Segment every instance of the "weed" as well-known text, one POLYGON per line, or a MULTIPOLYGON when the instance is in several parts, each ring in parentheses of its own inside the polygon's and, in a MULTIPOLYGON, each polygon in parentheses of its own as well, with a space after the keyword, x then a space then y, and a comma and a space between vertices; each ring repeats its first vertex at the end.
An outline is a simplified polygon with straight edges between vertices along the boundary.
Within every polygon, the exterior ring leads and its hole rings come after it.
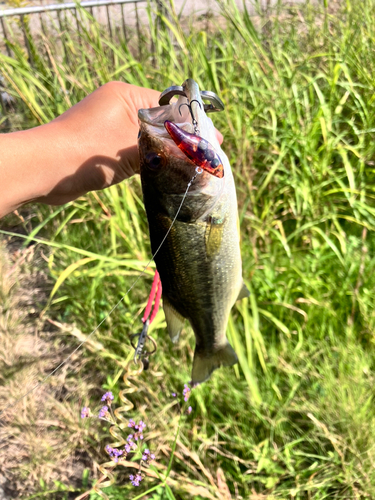
MULTIPOLYGON (((189 332, 176 348, 165 340, 165 320, 160 312, 152 325, 160 347, 148 372, 139 378, 141 390, 134 397, 134 419, 144 419, 147 410, 149 439, 158 441, 157 457, 174 457, 167 482, 160 482, 156 473, 152 498, 287 498, 306 499, 373 498, 375 494, 373 377, 374 369, 374 253, 375 239, 373 114, 375 61, 374 3, 369 0, 278 7, 272 12, 260 11, 255 20, 229 0, 220 2, 223 16, 215 30, 172 14, 168 17, 149 8, 152 24, 139 56, 136 46, 121 39, 116 43, 81 10, 81 44, 66 30, 63 38, 70 57, 64 56, 60 39, 41 37, 34 45, 39 56, 33 66, 15 39, 11 47, 12 57, 0 55, 0 68, 9 91, 15 98, 17 111, 7 117, 13 129, 34 126, 50 120, 103 83, 117 79, 162 90, 191 76, 204 89, 216 91, 226 104, 225 112, 213 119, 225 138, 224 147, 235 173, 239 202, 244 277, 252 296, 234 307, 227 335, 238 353, 240 363, 232 369, 220 370, 209 381, 192 392, 194 419, 188 420, 177 435, 178 417, 170 403, 170 391, 187 380, 193 353, 193 338, 189 332)), ((39 207, 30 212, 31 235, 27 242, 37 238, 49 242, 48 269, 54 284, 47 313, 60 325, 79 337, 92 330, 129 286, 151 256, 139 180, 135 179, 58 208, 39 207)), ((81 355, 80 377, 84 380, 95 374, 95 383, 88 400, 102 389, 114 391, 130 352, 128 339, 144 306, 150 280, 145 280, 124 299, 124 307, 115 311, 81 355)), ((73 418, 66 422, 66 435, 78 434, 93 458, 93 435, 79 431, 73 418)), ((130 495, 131 484, 119 481, 106 492, 114 499, 130 495)), ((67 383, 74 377, 66 373, 67 383)))

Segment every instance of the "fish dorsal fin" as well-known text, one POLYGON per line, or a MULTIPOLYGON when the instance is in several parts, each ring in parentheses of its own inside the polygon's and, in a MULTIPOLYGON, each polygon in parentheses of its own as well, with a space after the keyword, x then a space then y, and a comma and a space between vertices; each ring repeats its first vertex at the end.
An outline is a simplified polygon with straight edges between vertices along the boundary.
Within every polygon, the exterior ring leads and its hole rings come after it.
POLYGON ((237 300, 240 300, 246 298, 250 296, 250 292, 244 282, 242 282, 242 285, 240 291, 238 295, 237 300))
POLYGON ((173 343, 177 342, 182 329, 184 324, 184 317, 177 312, 167 299, 163 295, 163 307, 167 325, 169 335, 173 343))
POLYGON ((224 224, 224 220, 223 218, 211 216, 207 222, 206 231, 205 236, 206 250, 207 257, 212 257, 217 254, 220 248, 222 240, 223 234, 224 224))

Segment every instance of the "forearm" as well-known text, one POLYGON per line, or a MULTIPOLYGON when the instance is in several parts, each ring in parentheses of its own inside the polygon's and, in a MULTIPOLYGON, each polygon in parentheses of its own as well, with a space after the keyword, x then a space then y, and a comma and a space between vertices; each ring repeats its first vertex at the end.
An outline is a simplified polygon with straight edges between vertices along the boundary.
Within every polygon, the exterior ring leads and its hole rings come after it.
POLYGON ((75 147, 70 148, 68 135, 56 121, 30 130, 0 135, 0 177, 1 181, 0 196, 0 217, 14 210, 28 201, 47 198, 53 191, 56 186, 79 168, 80 159, 75 147))

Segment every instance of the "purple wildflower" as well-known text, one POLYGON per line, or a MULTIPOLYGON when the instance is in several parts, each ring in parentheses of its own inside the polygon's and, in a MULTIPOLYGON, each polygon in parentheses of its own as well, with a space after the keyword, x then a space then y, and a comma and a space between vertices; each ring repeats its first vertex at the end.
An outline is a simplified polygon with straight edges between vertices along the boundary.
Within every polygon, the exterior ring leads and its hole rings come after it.
POLYGON ((124 451, 116 448, 113 448, 108 445, 105 448, 105 449, 115 463, 118 463, 119 457, 121 457, 122 454, 123 456, 124 451))
POLYGON ((105 418, 108 412, 108 406, 103 406, 99 412, 99 418, 105 418))
POLYGON ((89 407, 83 407, 81 411, 81 416, 82 420, 83 418, 87 418, 91 416, 91 411, 89 407))
POLYGON ((134 476, 135 475, 130 475, 129 478, 133 486, 139 486, 139 484, 142 480, 143 479, 141 474, 139 473, 138 473, 134 476))
POLYGON ((150 451, 149 449, 145 449, 142 455, 142 460, 147 463, 155 459, 155 455, 150 453, 150 451))
POLYGON ((135 429, 136 429, 140 432, 141 432, 146 428, 146 424, 142 421, 140 421, 138 425, 135 425, 135 429))
POLYGON ((133 435, 129 435, 127 438, 127 442, 129 442, 125 445, 125 449, 128 454, 132 449, 133 449, 137 448, 137 444, 132 441, 133 435))
POLYGON ((105 449, 108 454, 111 454, 113 450, 112 446, 111 448, 110 445, 106 445, 105 449))
POLYGON ((134 421, 132 420, 130 420, 128 426, 130 427, 134 427, 134 428, 137 432, 128 436, 127 440, 132 439, 136 440, 137 441, 138 439, 143 440, 144 438, 143 434, 143 430, 146 428, 146 424, 142 421, 138 422, 140 423, 136 425, 134 421))
POLYGON ((190 405, 187 410, 187 414, 190 414, 192 412, 192 408, 190 405))
POLYGON ((191 390, 186 383, 185 385, 184 383, 184 388, 183 393, 184 397, 184 401, 187 402, 189 398, 191 390))
POLYGON ((114 397, 112 393, 113 392, 108 391, 102 396, 101 401, 104 402, 106 401, 108 405, 109 404, 113 401, 114 397))
POLYGON ((172 397, 176 397, 177 395, 177 394, 173 392, 172 394, 171 392, 172 397))

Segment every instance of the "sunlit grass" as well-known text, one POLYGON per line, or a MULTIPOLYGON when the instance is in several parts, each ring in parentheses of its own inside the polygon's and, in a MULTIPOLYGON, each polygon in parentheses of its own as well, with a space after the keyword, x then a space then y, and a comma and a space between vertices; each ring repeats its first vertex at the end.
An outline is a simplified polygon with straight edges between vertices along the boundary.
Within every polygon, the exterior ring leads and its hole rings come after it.
MULTIPOLYGON (((313 499, 368 498, 375 496, 374 409, 373 401, 374 363, 374 245, 375 211, 373 134, 375 130, 374 112, 375 38, 373 2, 348 0, 342 6, 279 8, 279 12, 253 20, 228 2, 222 4, 227 27, 218 30, 201 23, 160 16, 148 34, 144 29, 142 57, 133 39, 130 47, 121 39, 117 44, 82 11, 82 43, 78 45, 69 30, 63 34, 69 57, 64 56, 60 40, 42 38, 33 48, 36 56, 32 68, 23 49, 15 43, 11 48, 15 57, 1 56, 0 67, 9 91, 17 100, 16 113, 7 118, 13 128, 37 125, 55 117, 100 85, 115 78, 161 90, 192 76, 203 89, 216 91, 225 103, 225 112, 213 118, 225 138, 224 146, 235 174, 239 202, 244 278, 251 290, 251 297, 235 305, 227 333, 240 358, 237 367, 217 371, 210 381, 192 392, 193 414, 181 430, 172 471, 181 479, 172 487, 177 499, 218 494, 217 471, 222 468, 231 494, 244 497, 313 499), (183 473, 195 482, 196 492, 189 491, 181 478, 183 473)), ((54 282, 50 298, 48 314, 89 334, 123 295, 151 256, 139 179, 133 180, 81 199, 62 208, 39 207, 32 212, 30 238, 46 238, 51 242, 48 266, 54 282)), ((142 375, 142 391, 135 398, 139 414, 149 420, 160 461, 167 464, 178 420, 170 405, 170 393, 189 379, 193 353, 193 334, 187 331, 178 347, 170 345, 161 312, 154 330, 160 348, 152 361, 151 371, 142 375)), ((111 385, 122 361, 129 353, 129 335, 138 329, 152 275, 149 271, 95 335, 104 350, 84 350, 86 375, 97 371, 105 389, 121 389, 121 382, 111 385)), ((119 483, 110 489, 113 498, 133 495, 119 483)), ((98 460, 99 450, 88 446, 92 457, 98 460)), ((157 490, 152 498, 163 498, 163 491, 157 490)))

